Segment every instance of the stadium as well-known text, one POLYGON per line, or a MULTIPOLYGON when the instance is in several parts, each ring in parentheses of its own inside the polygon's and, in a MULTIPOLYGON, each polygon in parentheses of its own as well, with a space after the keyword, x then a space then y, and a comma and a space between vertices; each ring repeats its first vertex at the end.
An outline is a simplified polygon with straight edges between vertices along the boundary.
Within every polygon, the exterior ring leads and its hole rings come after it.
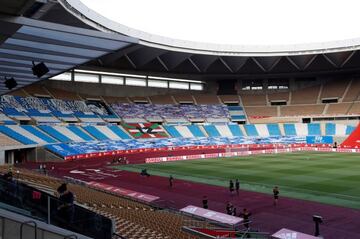
POLYGON ((306 2, 301 4, 256 0, 251 3, 183 0, 182 4, 168 1, 20 0, 0 0, 0 238, 52 239, 71 238, 119 239, 205 238, 360 239, 360 126, 360 34, 352 24, 358 21, 355 5, 349 10, 350 3, 330 4, 306 2), (328 16, 320 16, 325 8, 328 16))

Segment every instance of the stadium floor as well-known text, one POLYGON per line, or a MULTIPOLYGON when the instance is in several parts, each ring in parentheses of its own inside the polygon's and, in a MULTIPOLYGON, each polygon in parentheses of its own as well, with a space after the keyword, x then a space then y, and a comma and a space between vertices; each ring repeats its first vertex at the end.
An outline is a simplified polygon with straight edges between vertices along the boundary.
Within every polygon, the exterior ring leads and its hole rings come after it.
POLYGON ((271 194, 272 189, 275 185, 279 186, 282 196, 314 201, 348 207, 360 209, 360 158, 358 154, 342 153, 291 153, 287 154, 258 155, 232 158, 223 158, 199 160, 180 161, 154 164, 122 166, 120 169, 138 172, 143 168, 146 168, 150 174, 168 177, 171 173, 175 178, 196 182, 228 187, 230 179, 239 179, 241 184, 241 188, 249 191, 253 191, 271 194))
MULTIPOLYGON (((50 173, 58 177, 68 176, 87 181, 95 181, 160 197, 162 202, 169 206, 179 209, 188 205, 201 206, 201 200, 204 195, 208 196, 210 209, 221 212, 225 211, 226 202, 231 201, 237 208, 238 212, 245 207, 252 211, 253 228, 257 228, 264 232, 273 233, 284 227, 310 234, 314 234, 314 224, 311 216, 315 214, 323 216, 324 222, 321 226, 321 233, 326 239, 353 238, 360 238, 360 209, 342 207, 305 200, 301 200, 287 197, 288 193, 293 195, 292 191, 287 192, 286 179, 282 185, 280 181, 272 181, 280 186, 281 194, 279 205, 274 208, 272 201, 271 189, 273 185, 259 186, 259 181, 245 183, 241 176, 250 174, 249 168, 264 167, 263 172, 256 172, 260 176, 275 177, 269 172, 279 170, 282 179, 287 164, 291 164, 292 173, 288 173, 292 178, 296 175, 306 175, 314 177, 318 173, 314 170, 323 171, 323 175, 333 179, 338 178, 339 182, 343 182, 343 177, 349 176, 353 185, 356 181, 358 169, 358 155, 338 154, 298 153, 300 154, 266 155, 233 159, 222 159, 187 161, 160 164, 136 165, 121 166, 117 169, 109 168, 104 162, 83 160, 65 163, 56 166, 56 170, 50 173), (195 173, 204 177, 186 176, 187 180, 180 179, 179 174, 175 176, 174 188, 170 189, 168 185, 168 171, 160 171, 160 167, 168 167, 195 173), (227 180, 235 175, 230 171, 243 172, 238 169, 243 168, 247 174, 237 174, 242 181, 240 196, 230 195, 227 186, 227 180), (222 175, 220 171, 221 165, 225 165, 228 173, 223 179, 215 178, 205 179, 204 171, 212 167, 212 175, 222 175), (140 176, 139 170, 146 167, 151 175, 149 178, 140 176), (155 176, 155 168, 166 177, 160 176, 155 176), (267 193, 254 192, 247 189, 263 191, 267 193), (122 169, 126 168, 137 172, 130 172, 122 169), (304 169, 308 169, 309 174, 304 174, 304 169), (205 166, 195 169, 197 164, 205 166), (338 167, 342 173, 336 174, 338 167), (182 164, 188 167, 178 167, 182 164), (348 167, 349 173, 344 169, 348 167), (197 183, 193 180, 203 181, 197 183), (354 165, 345 165, 350 163, 354 165)), ((318 184, 317 178, 312 178, 317 186, 318 184)), ((354 199, 351 205, 357 205, 354 199)), ((322 181, 329 181, 329 179, 322 179, 322 181)), ((313 200, 310 194, 309 199, 313 200)), ((359 189, 357 185, 354 189, 359 189)))

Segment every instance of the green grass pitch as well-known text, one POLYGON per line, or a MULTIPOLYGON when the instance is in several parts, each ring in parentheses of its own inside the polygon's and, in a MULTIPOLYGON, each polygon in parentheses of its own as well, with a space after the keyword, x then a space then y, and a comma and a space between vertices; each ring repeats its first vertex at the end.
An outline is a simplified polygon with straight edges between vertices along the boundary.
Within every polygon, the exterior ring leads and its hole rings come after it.
POLYGON ((227 187, 229 180, 238 178, 241 183, 241 189, 266 193, 271 193, 274 185, 280 186, 281 195, 284 196, 355 208, 360 208, 360 155, 348 153, 323 153, 303 152, 301 153, 277 154, 260 155, 231 158, 222 158, 181 161, 151 164, 141 165, 131 165, 117 167, 120 169, 139 172, 142 168, 147 168, 148 172, 153 175, 168 176, 172 174, 175 178, 205 183, 227 187))

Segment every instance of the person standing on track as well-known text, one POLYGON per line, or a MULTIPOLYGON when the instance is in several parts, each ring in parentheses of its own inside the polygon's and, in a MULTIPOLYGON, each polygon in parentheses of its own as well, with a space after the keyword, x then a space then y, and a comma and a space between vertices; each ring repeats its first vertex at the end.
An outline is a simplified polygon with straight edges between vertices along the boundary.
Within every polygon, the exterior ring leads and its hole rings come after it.
POLYGON ((229 188, 230 194, 233 194, 234 188, 234 184, 232 180, 230 180, 229 183, 229 188))
POLYGON ((173 186, 173 181, 174 179, 172 175, 170 175, 169 180, 169 185, 171 189, 173 186))
POLYGON ((208 200, 207 196, 203 196, 203 200, 202 201, 203 207, 204 209, 208 209, 208 200))
POLYGON ((235 187, 237 195, 239 196, 240 183, 238 179, 236 179, 235 183, 235 187))
POLYGON ((275 186, 273 189, 273 194, 274 200, 273 204, 275 207, 278 203, 279 194, 279 190, 278 186, 275 186))
POLYGON ((249 228, 250 220, 251 213, 246 209, 248 208, 244 208, 242 214, 241 212, 239 216, 243 218, 244 220, 243 222, 245 227, 248 229, 249 228))

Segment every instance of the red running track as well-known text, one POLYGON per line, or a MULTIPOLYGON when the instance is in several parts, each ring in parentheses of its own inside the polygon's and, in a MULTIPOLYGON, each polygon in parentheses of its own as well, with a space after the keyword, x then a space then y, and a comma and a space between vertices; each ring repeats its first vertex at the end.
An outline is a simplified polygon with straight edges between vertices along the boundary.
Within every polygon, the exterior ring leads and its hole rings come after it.
POLYGON ((99 167, 93 168, 102 170, 96 173, 86 170, 91 167, 83 165, 76 168, 76 170, 87 172, 83 174, 71 172, 74 168, 69 169, 61 168, 56 169, 51 173, 57 176, 69 176, 86 181, 91 181, 95 180, 107 184, 153 195, 158 196, 163 200, 171 202, 169 205, 173 206, 179 209, 191 204, 197 206, 201 206, 201 199, 205 194, 209 200, 209 209, 221 212, 225 212, 226 203, 229 201, 233 203, 237 209, 238 214, 245 207, 249 209, 252 213, 252 228, 266 232, 273 233, 282 228, 286 228, 310 234, 314 234, 314 224, 311 216, 315 214, 323 216, 324 222, 320 227, 321 234, 327 239, 356 239, 360 238, 360 210, 353 209, 307 201, 280 197, 278 206, 273 206, 272 196, 260 193, 245 191, 240 191, 240 196, 230 195, 227 188, 175 179, 174 188, 170 189, 168 185, 168 178, 156 176, 142 177, 137 173, 133 173, 125 171, 115 171, 108 169, 99 167))

